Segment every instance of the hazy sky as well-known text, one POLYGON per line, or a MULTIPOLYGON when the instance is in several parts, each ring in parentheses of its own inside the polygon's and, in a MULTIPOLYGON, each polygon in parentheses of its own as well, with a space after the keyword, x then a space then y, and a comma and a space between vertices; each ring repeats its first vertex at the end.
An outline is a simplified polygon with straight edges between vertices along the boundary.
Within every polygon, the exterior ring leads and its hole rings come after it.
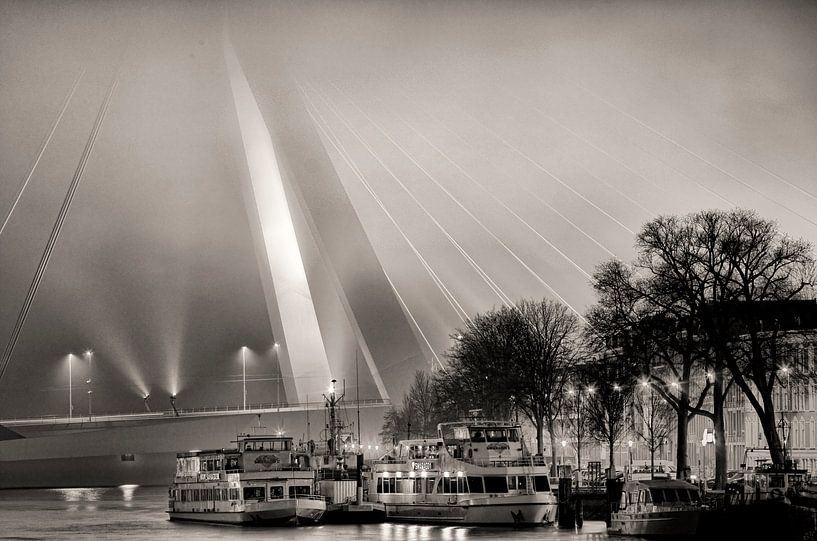
MULTIPOLYGON (((283 56, 300 85, 336 168, 386 271, 439 355, 462 317, 523 297, 558 296, 581 314, 593 300, 587 274, 608 257, 631 258, 634 232, 651 216, 709 208, 748 207, 778 221, 785 232, 815 241, 817 230, 817 7, 813 3, 743 2, 277 2, 208 3, 0 2, 0 218, 4 218, 78 75, 83 77, 0 241, 0 345, 4 347, 109 83, 119 67, 118 87, 10 367, 0 386, 0 417, 67 411, 67 352, 95 349, 95 410, 116 411, 142 408, 140 393, 150 392, 163 407, 169 392, 178 391, 183 406, 240 402, 240 345, 250 345, 250 401, 274 401, 277 366, 239 181, 244 165, 221 45, 225 17, 247 74, 267 71, 283 56)), ((76 409, 84 412, 85 361, 75 361, 76 409)))

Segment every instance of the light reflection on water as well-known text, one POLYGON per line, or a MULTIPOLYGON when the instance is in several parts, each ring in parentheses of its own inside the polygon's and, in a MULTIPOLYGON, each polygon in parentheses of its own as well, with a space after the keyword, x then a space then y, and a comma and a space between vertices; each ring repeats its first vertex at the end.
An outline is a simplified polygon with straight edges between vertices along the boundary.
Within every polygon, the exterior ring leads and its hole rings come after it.
POLYGON ((261 527, 251 528, 171 522, 166 518, 167 487, 143 487, 136 485, 122 485, 117 487, 93 488, 0 490, 0 539, 119 539, 142 540, 235 539, 297 541, 350 541, 362 539, 386 539, 396 541, 452 541, 499 539, 549 541, 598 540, 608 538, 603 523, 587 522, 580 532, 563 531, 550 527, 517 530, 479 527, 439 526, 391 523, 364 525, 324 525, 313 527, 287 528, 261 527))

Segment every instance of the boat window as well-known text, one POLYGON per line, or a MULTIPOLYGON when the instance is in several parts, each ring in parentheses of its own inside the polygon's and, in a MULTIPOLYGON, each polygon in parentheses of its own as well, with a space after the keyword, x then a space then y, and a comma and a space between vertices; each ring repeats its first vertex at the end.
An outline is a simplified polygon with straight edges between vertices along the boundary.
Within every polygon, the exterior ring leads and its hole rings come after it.
POLYGON ((377 493, 395 493, 399 492, 397 481, 396 478, 381 477, 383 478, 378 478, 377 487, 377 493))
POLYGON ((269 489, 270 493, 269 494, 269 500, 280 499, 284 498, 284 486, 271 486, 269 489))
POLYGON ((472 429, 470 434, 470 438, 471 442, 476 443, 483 443, 486 441, 485 432, 480 429, 472 429))
POLYGON ((465 484, 465 479, 461 477, 443 477, 441 484, 441 493, 452 494, 463 493, 467 492, 465 484))
POLYGON ((700 503, 700 495, 698 491, 696 490, 688 490, 689 494, 690 500, 693 503, 700 503))
POLYGON ((244 487, 243 492, 243 500, 253 500, 262 501, 266 499, 265 492, 265 487, 244 487))
POLYGON ((684 489, 678 489, 677 492, 678 498, 680 502, 685 503, 690 503, 690 493, 691 491, 684 489))
POLYGON ((508 432, 508 440, 511 442, 519 442, 520 440, 519 433, 519 429, 509 429, 508 432))
POLYGON ((785 485, 784 475, 772 475, 769 479, 769 488, 783 488, 785 485))
POLYGON ((536 492, 549 492, 551 489, 549 479, 547 476, 542 475, 534 476, 534 486, 536 492))
POLYGON ((623 510, 626 509, 627 505, 627 494, 626 492, 622 492, 619 504, 619 510, 623 510))
POLYGON ((232 500, 239 500, 240 495, 239 490, 240 489, 234 488, 230 488, 229 491, 229 499, 232 500))
POLYGON ((436 483, 436 477, 426 478, 426 482, 425 493, 429 494, 433 493, 434 487, 436 483))
POLYGON ((497 429, 491 430, 486 430, 486 438, 488 442, 507 442, 507 435, 505 430, 497 429))
POLYGON ((652 497, 652 501, 657 504, 664 503, 665 499, 664 493, 663 489, 651 488, 650 493, 652 497))
POLYGON ((294 486, 289 486, 289 498, 296 498, 302 496, 306 496, 310 495, 310 486, 294 486))
POLYGON ((665 501, 668 503, 675 503, 678 501, 678 497, 675 489, 665 489, 664 492, 665 501))
POLYGON ((468 487, 470 488, 470 492, 475 493, 484 493, 483 481, 481 477, 472 476, 468 476, 467 479, 468 487))
POLYGON ((642 491, 643 497, 642 495, 643 501, 643 503, 649 504, 653 503, 653 501, 652 496, 650 491, 642 491))
POLYGON ((486 493, 508 493, 508 487, 507 478, 503 476, 486 476, 485 478, 484 476, 485 490, 486 493))

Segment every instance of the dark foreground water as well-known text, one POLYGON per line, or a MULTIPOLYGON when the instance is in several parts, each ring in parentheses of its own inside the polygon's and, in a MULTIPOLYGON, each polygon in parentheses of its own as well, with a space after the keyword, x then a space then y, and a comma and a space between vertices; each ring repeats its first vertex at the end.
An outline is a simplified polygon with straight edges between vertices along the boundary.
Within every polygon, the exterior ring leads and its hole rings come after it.
POLYGON ((291 541, 308 540, 333 540, 386 539, 393 541, 460 540, 476 539, 553 540, 596 540, 608 538, 602 522, 587 522, 579 533, 559 530, 549 527, 521 530, 477 527, 427 526, 388 523, 371 525, 331 525, 291 528, 250 528, 170 522, 166 514, 166 487, 123 486, 110 488, 0 490, 0 539, 29 540, 39 539, 54 540, 95 539, 100 540, 127 539, 131 540, 254 539, 291 541))

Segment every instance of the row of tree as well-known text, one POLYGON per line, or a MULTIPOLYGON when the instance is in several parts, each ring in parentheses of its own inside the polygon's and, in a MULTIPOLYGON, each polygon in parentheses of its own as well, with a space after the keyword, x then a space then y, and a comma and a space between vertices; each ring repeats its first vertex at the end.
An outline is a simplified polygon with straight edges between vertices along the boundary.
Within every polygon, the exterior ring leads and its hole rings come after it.
POLYGON ((814 300, 815 264, 810 243, 781 234, 776 224, 746 210, 700 212, 685 216, 660 217, 646 224, 636 238, 636 259, 628 264, 614 258, 599 265, 592 279, 598 302, 587 311, 585 324, 563 304, 548 300, 522 302, 477 315, 454 333, 446 369, 431 376, 419 373, 409 394, 386 417, 382 435, 387 439, 407 433, 413 437, 434 435, 436 423, 478 409, 493 417, 525 416, 536 430, 537 452, 542 455, 549 437, 552 463, 556 464, 557 439, 568 439, 580 458, 582 445, 592 440, 607 445, 614 468, 614 449, 628 434, 641 438, 653 454, 674 430, 679 476, 687 473, 688 424, 696 415, 711 419, 715 434, 717 487, 726 482, 725 401, 730 392, 741 392, 756 412, 774 463, 782 465, 786 454, 776 427, 775 386, 812 375, 807 369, 789 366, 793 350, 813 340, 817 319, 814 300))

